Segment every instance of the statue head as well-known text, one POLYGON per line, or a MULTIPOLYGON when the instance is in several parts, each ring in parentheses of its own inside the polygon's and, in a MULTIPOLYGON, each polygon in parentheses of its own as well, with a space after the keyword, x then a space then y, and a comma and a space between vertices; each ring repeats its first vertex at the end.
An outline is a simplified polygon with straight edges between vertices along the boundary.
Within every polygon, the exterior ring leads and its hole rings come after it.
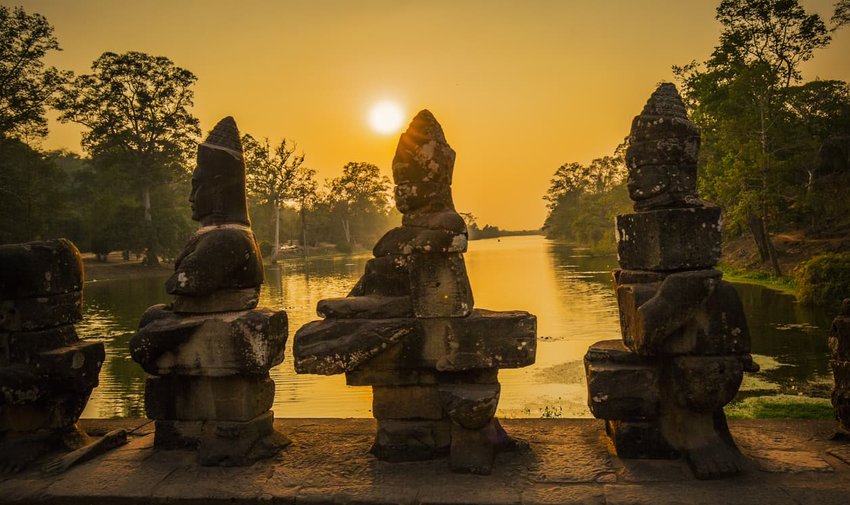
POLYGON ((447 142, 441 126, 430 111, 422 110, 414 118, 407 129, 400 137, 392 165, 393 178, 396 185, 395 196, 397 209, 403 213, 425 210, 432 212, 442 210, 454 209, 451 197, 451 185, 455 156, 455 152, 447 142))
POLYGON ((234 118, 228 116, 219 122, 198 149, 197 166, 192 175, 192 191, 189 198, 192 208, 192 219, 198 221, 203 225, 234 223, 250 226, 246 200, 245 183, 245 169, 242 153, 242 145, 234 118))
POLYGON ((688 120, 685 107, 674 85, 670 83, 662 83, 652 95, 641 113, 633 119, 626 157, 629 172, 627 185, 631 199, 635 202, 636 210, 672 207, 683 207, 700 205, 696 190, 697 159, 700 140, 699 129, 688 120))

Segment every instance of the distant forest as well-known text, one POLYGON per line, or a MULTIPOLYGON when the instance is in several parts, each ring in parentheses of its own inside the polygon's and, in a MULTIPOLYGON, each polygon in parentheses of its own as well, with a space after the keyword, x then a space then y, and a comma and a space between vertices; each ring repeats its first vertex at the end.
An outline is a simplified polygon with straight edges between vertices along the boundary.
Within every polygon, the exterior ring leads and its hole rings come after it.
MULTIPOLYGON (((699 159, 699 196, 725 208, 725 227, 728 236, 750 235, 763 262, 781 274, 773 242, 776 232, 802 229, 807 236, 823 238, 850 235, 850 88, 846 82, 831 80, 803 81, 799 66, 817 56, 816 51, 829 45, 832 33, 850 23, 850 0, 838 1, 830 21, 806 12, 797 0, 721 0, 715 18, 723 25, 719 40, 709 58, 672 67, 691 120, 701 129, 702 141, 699 159)), ((616 215, 632 211, 625 184, 627 175, 623 159, 626 144, 620 144, 613 153, 586 164, 571 162, 557 168, 545 197, 549 211, 543 228, 547 236, 579 243, 601 252, 615 249, 612 221, 616 215)))

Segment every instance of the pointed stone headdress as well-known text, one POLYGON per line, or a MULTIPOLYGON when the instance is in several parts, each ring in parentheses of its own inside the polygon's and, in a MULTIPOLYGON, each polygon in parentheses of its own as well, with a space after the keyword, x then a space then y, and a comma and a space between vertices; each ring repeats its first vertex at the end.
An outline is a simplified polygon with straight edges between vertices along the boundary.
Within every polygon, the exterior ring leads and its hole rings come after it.
POLYGON ((635 209, 639 211, 660 208, 700 206, 696 193, 697 160, 700 141, 699 128, 688 120, 685 106, 673 83, 662 83, 652 94, 641 113, 633 119, 625 160, 629 170, 629 181, 630 197, 636 202, 635 209))
POLYGON ((209 148, 222 150, 227 152, 237 159, 241 160, 243 156, 243 151, 239 132, 233 117, 227 116, 218 122, 218 123, 210 133, 207 138, 201 145, 209 148))
POLYGON ((208 179, 210 184, 214 184, 216 208, 214 222, 219 223, 237 223, 250 226, 247 208, 245 182, 245 167, 243 159, 243 151, 239 132, 234 119, 229 116, 219 121, 203 143, 199 144, 198 153, 198 164, 194 172, 194 177, 208 179))

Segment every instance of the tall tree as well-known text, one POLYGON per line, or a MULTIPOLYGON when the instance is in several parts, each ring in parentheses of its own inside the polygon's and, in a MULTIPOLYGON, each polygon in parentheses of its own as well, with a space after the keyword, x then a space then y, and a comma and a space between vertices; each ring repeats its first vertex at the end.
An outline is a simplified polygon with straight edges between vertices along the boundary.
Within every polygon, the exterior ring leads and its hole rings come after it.
POLYGON ((0 4, 0 137, 41 137, 47 134, 47 123, 45 117, 45 109, 50 99, 70 74, 44 65, 43 58, 48 52, 60 49, 52 27, 44 17, 39 14, 28 14, 20 7, 10 8, 0 4))
POLYGON ((717 9, 717 18, 723 26, 719 44, 704 65, 694 63, 673 69, 682 82, 686 100, 692 109, 692 118, 703 130, 702 185, 709 195, 732 207, 730 214, 750 228, 763 260, 769 260, 776 276, 782 273, 774 246, 770 238, 776 213, 783 208, 781 173, 791 165, 783 162, 788 153, 782 153, 788 90, 801 79, 799 65, 812 58, 816 49, 827 46, 830 38, 825 24, 818 15, 806 13, 797 0, 722 0, 717 9))
POLYGON ((334 212, 337 216, 342 227, 346 243, 350 246, 356 243, 356 235, 354 231, 365 231, 369 226, 370 217, 386 216, 389 206, 389 196, 390 180, 385 176, 381 176, 377 166, 366 162, 349 162, 343 168, 343 174, 339 177, 333 179, 328 182, 328 199, 334 212))
POLYGON ((272 257, 273 262, 277 260, 280 247, 280 210, 286 200, 298 200, 302 205, 307 196, 300 194, 305 178, 314 173, 303 166, 305 159, 304 153, 296 154, 296 144, 284 138, 273 150, 267 138, 260 142, 247 133, 242 139, 246 166, 246 184, 249 195, 257 199, 259 203, 271 206, 274 217, 274 249, 272 257))
POLYGON ((118 54, 106 52, 92 64, 92 73, 78 76, 63 90, 57 103, 61 121, 81 124, 87 129, 82 135, 82 144, 93 158, 107 159, 122 167, 126 175, 138 189, 144 214, 146 245, 146 265, 158 264, 156 226, 153 219, 151 196, 157 188, 187 176, 189 163, 196 150, 196 140, 200 133, 199 122, 190 112, 193 102, 192 86, 197 79, 193 73, 175 65, 169 58, 137 52, 118 54))

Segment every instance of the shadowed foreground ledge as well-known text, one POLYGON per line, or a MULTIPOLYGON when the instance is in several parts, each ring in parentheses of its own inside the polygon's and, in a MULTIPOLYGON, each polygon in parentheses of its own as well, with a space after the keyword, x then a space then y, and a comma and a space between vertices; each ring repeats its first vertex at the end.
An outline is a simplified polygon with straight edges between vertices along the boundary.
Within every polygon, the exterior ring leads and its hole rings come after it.
MULTIPOLYGON (((130 443, 55 477, 44 477, 34 469, 12 477, 0 476, 0 503, 101 504, 196 503, 369 504, 498 504, 573 503, 608 504, 657 503, 714 504, 847 504, 850 483, 850 444, 829 440, 834 421, 772 420, 732 420, 729 427, 752 466, 741 476, 721 481, 694 481, 684 461, 646 460, 621 460, 610 455, 601 421, 580 419, 548 420, 504 420, 505 427, 516 437, 530 442, 529 449, 498 455, 492 476, 452 474, 443 460, 405 463, 380 462, 369 454, 375 431, 374 419, 278 419, 274 426, 290 437, 294 443, 275 458, 246 467, 199 467, 192 451, 153 452, 153 424, 148 424, 130 435, 130 443)), ((82 420, 84 428, 96 437, 116 428, 134 429, 147 420, 127 419, 119 420, 82 420)))

